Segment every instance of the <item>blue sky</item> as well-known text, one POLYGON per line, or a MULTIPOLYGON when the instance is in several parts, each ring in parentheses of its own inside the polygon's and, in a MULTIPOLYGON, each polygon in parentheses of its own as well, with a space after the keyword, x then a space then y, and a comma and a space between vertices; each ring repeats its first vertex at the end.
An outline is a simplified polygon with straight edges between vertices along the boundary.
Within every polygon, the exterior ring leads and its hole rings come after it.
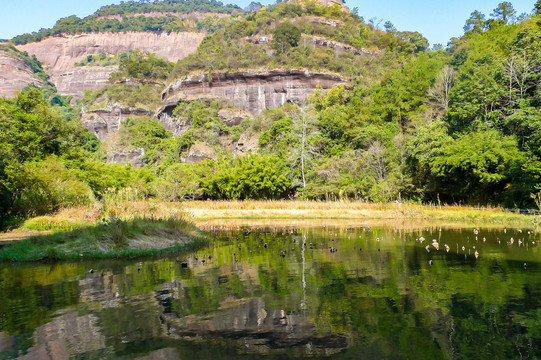
MULTIPOLYGON (((420 31, 429 40, 431 44, 438 43, 445 45, 450 38, 462 35, 462 27, 472 11, 479 10, 488 16, 501 0, 457 0, 451 1, 429 0, 346 0, 346 5, 351 9, 357 6, 360 15, 367 21, 372 18, 382 19, 381 26, 388 20, 392 22, 398 30, 420 31)), ((81 17, 89 15, 102 6, 120 2, 112 0, 0 0, 0 39, 9 39, 22 33, 36 31, 42 28, 51 28, 59 18, 74 15, 81 17)), ((513 0, 513 4, 518 13, 531 12, 535 0, 513 0)), ((231 3, 236 3, 243 8, 252 0, 232 0, 231 3)), ((265 4, 270 1, 260 1, 265 4)))

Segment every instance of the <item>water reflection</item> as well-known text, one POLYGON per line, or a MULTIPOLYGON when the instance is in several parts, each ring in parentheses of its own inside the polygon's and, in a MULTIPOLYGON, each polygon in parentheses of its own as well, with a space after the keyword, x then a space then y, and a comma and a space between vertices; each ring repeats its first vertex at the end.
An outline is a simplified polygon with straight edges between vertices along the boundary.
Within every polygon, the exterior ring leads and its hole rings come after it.
POLYGON ((161 359, 200 358, 284 358, 293 357, 364 358, 535 358, 541 356, 541 284, 539 235, 525 230, 447 230, 437 227, 405 231, 386 227, 326 228, 256 229, 222 230, 214 232, 216 239, 210 246, 195 253, 143 260, 14 265, 5 263, 0 269, 0 358, 45 359, 83 358, 88 359, 117 358, 161 359))

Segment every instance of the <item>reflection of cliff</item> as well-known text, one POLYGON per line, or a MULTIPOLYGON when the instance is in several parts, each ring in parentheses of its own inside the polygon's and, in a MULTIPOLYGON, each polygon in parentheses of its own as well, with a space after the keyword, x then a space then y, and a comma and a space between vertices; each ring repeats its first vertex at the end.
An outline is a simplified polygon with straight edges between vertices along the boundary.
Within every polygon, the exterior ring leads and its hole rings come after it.
MULTIPOLYGON (((350 339, 345 335, 331 332, 323 334, 317 332, 315 324, 306 316, 302 313, 285 312, 284 310, 272 310, 267 307, 263 299, 259 298, 231 300, 222 303, 221 309, 211 314, 195 315, 179 318, 173 313, 163 313, 162 318, 168 329, 168 333, 175 338, 189 339, 189 338, 209 335, 215 338, 221 338, 229 344, 236 344, 239 352, 262 354, 278 353, 286 351, 295 353, 299 355, 331 355, 349 347, 350 339)), ((161 302, 166 302, 167 298, 162 297, 161 302)))
POLYGON ((75 355, 100 350, 105 348, 105 338, 101 333, 97 325, 97 318, 92 315, 79 316, 74 311, 61 316, 37 329, 34 336, 34 346, 29 349, 26 355, 19 357, 19 359, 34 359, 38 360, 53 359, 67 359, 75 355))

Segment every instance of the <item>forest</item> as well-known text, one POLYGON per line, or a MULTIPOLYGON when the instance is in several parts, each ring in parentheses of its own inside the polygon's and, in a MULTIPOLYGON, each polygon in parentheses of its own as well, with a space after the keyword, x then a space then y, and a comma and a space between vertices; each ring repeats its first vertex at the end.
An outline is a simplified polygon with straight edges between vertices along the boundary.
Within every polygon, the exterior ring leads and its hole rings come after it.
MULTIPOLYGON (((531 14, 517 15, 510 2, 501 3, 488 18, 476 10, 465 23, 463 36, 432 48, 420 33, 396 30, 388 21, 383 31, 357 14, 313 3, 280 3, 250 12, 242 12, 238 7, 214 2, 128 2, 118 6, 104 7, 87 19, 62 18, 53 29, 12 39, 14 43, 22 43, 63 32, 100 31, 125 31, 117 27, 92 28, 103 21, 99 16, 149 11, 179 11, 238 12, 238 17, 209 33, 195 54, 172 64, 152 54, 137 52, 111 58, 88 58, 81 65, 118 63, 119 68, 105 88, 89 93, 74 108, 55 94, 35 87, 23 90, 15 99, 0 98, 0 216, 5 226, 21 218, 53 212, 63 207, 88 204, 100 199, 106 191, 123 191, 135 199, 156 198, 171 201, 190 199, 274 199, 355 200, 371 202, 409 201, 414 202, 505 206, 513 208, 535 208, 534 194, 541 192, 541 2, 537 1, 531 14), (228 104, 203 100, 179 104, 172 117, 189 125, 191 129, 176 137, 154 118, 131 118, 121 124, 117 145, 125 149, 144 148, 144 167, 107 163, 107 146, 86 130, 73 113, 101 102, 113 101, 155 110, 159 105, 159 94, 168 82, 191 73, 252 68, 301 68, 338 73, 348 78, 348 86, 338 85, 327 92, 317 91, 303 104, 288 104, 258 116, 245 118, 240 125, 227 127, 217 113, 228 104), (362 50, 358 54, 314 47, 303 40, 305 35, 322 36, 362 50), (180 160, 195 143, 204 143, 218 154, 216 159, 189 164, 180 160), (243 136, 257 138, 258 150, 246 156, 233 156, 227 145, 243 136), (330 27, 305 21, 307 15, 337 20, 342 25, 330 27), (266 44, 253 44, 248 39, 271 33, 272 41, 266 44), (138 80, 130 85, 118 80, 129 77, 138 80)), ((140 18, 114 22, 124 26, 139 21, 166 22, 151 30, 178 31, 166 24, 169 18, 140 18)))

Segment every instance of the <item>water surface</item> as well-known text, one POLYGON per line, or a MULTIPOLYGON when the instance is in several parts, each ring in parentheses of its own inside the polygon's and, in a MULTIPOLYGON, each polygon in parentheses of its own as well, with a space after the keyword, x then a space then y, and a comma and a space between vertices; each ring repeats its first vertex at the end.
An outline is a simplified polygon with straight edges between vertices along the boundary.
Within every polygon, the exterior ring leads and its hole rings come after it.
POLYGON ((290 358, 297 357, 344 359, 481 359, 541 358, 541 297, 540 236, 527 230, 447 229, 436 227, 413 230, 398 230, 393 227, 363 227, 337 228, 327 227, 264 229, 244 228, 232 231, 214 231, 215 239, 209 246, 191 254, 176 254, 163 258, 91 262, 0 264, 0 359, 101 359, 105 358, 176 359, 290 358))

